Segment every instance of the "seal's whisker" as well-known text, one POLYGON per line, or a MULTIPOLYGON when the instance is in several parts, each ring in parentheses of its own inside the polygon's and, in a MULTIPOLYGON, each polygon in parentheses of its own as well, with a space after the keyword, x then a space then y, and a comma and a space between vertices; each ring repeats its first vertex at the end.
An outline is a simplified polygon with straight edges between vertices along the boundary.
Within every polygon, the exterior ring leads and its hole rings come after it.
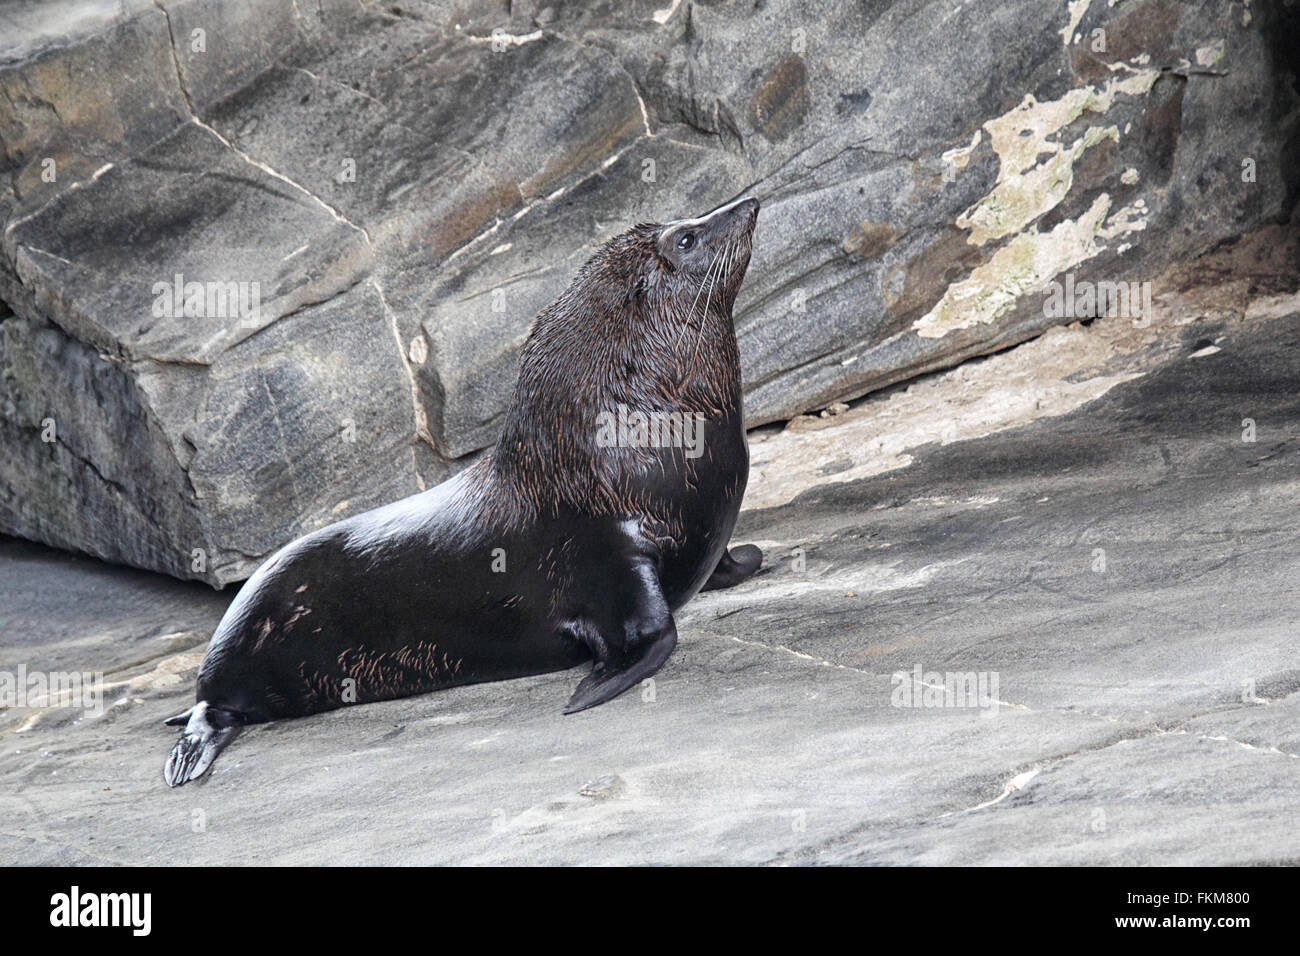
MULTIPOLYGON (((707 285, 711 287, 714 268, 718 263, 725 248, 717 252, 714 257, 701 280, 695 297, 690 308, 687 313, 685 325, 689 326, 689 319, 693 317, 696 306, 698 304, 700 295, 707 285)), ((707 311, 708 298, 706 296, 705 303, 705 311, 707 311)))
MULTIPOLYGON (((701 294, 707 284, 711 284, 711 275, 724 250, 719 250, 715 255, 700 282, 694 299, 683 320, 682 330, 678 334, 677 341, 674 345, 674 351, 678 351, 681 339, 686 329, 690 327, 690 322, 693 316, 701 294)), ((706 297, 704 309, 701 314, 701 328, 707 313, 708 297, 706 297)))
POLYGON ((696 339, 692 349, 691 361, 688 368, 693 368, 698 351, 699 344, 703 336, 703 331, 708 310, 708 304, 715 286, 721 283, 722 277, 727 274, 726 269, 730 257, 729 250, 733 247, 730 238, 724 245, 721 251, 722 261, 722 268, 719 268, 716 275, 711 282, 709 292, 705 299, 704 307, 696 339))

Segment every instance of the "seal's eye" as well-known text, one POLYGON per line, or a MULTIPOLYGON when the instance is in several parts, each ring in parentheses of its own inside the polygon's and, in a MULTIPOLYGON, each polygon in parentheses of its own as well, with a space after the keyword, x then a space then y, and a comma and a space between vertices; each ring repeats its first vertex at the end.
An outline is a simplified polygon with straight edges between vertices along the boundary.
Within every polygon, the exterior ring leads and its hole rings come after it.
POLYGON ((684 233, 677 241, 677 247, 683 251, 691 249, 695 243, 695 235, 692 233, 684 233))

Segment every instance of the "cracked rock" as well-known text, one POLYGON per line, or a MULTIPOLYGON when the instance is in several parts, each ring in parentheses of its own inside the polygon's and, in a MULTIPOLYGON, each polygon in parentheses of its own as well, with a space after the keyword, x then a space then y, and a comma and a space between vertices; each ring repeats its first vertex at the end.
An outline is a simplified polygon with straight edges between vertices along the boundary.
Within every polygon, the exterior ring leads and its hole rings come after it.
POLYGON ((492 443, 510 395, 518 349, 536 312, 560 292, 595 245, 634 222, 692 215, 746 191, 764 202, 754 257, 736 312, 750 425, 791 419, 1010 345, 1077 318, 1045 309, 1044 285, 1055 278, 1134 283, 1292 212, 1298 193, 1293 151, 1297 96, 1287 43, 1295 12, 1260 8, 1246 22, 1228 6, 1147 0, 1061 7, 1027 0, 910 3, 584 4, 277 2, 270 0, 63 0, 6 9, 0 70, 0 531, 217 585, 246 576, 269 551, 320 523, 445 478, 492 443))

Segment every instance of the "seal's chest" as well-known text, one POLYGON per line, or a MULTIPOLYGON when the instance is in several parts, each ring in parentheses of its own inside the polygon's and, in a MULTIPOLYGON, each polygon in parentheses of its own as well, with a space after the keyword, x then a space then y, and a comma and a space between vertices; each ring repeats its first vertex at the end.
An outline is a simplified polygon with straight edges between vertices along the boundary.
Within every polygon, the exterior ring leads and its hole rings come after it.
POLYGON ((670 604, 675 606, 690 598, 703 584, 723 554, 736 522, 748 477, 748 456, 744 432, 738 429, 724 441, 716 441, 720 434, 712 436, 715 440, 697 460, 679 459, 665 467, 665 480, 659 487, 655 502, 645 516, 648 531, 661 549, 663 587, 670 604))

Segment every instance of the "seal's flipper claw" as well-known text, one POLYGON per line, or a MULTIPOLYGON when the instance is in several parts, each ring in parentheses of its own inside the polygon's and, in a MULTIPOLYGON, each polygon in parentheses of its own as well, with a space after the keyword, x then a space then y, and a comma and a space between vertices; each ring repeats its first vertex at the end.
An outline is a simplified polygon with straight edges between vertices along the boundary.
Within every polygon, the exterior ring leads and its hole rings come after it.
POLYGON ((168 718, 164 720, 164 725, 171 726, 185 725, 188 721, 194 709, 193 707, 181 713, 168 718))
POLYGON ((164 769, 164 777, 169 787, 176 787, 200 776, 208 769, 217 756, 238 734, 242 727, 235 716, 230 712, 201 701, 192 708, 184 731, 168 756, 164 769))
POLYGON ((724 552, 715 569, 701 590, 706 591, 732 587, 746 580, 758 570, 762 563, 762 551, 754 545, 741 545, 724 552))
POLYGON ((676 628, 670 617, 666 628, 649 642, 638 647, 642 650, 641 656, 626 661, 616 667, 599 660, 590 674, 581 681, 565 708, 564 714, 572 714, 606 702, 624 691, 657 672, 670 655, 677 642, 676 628))

